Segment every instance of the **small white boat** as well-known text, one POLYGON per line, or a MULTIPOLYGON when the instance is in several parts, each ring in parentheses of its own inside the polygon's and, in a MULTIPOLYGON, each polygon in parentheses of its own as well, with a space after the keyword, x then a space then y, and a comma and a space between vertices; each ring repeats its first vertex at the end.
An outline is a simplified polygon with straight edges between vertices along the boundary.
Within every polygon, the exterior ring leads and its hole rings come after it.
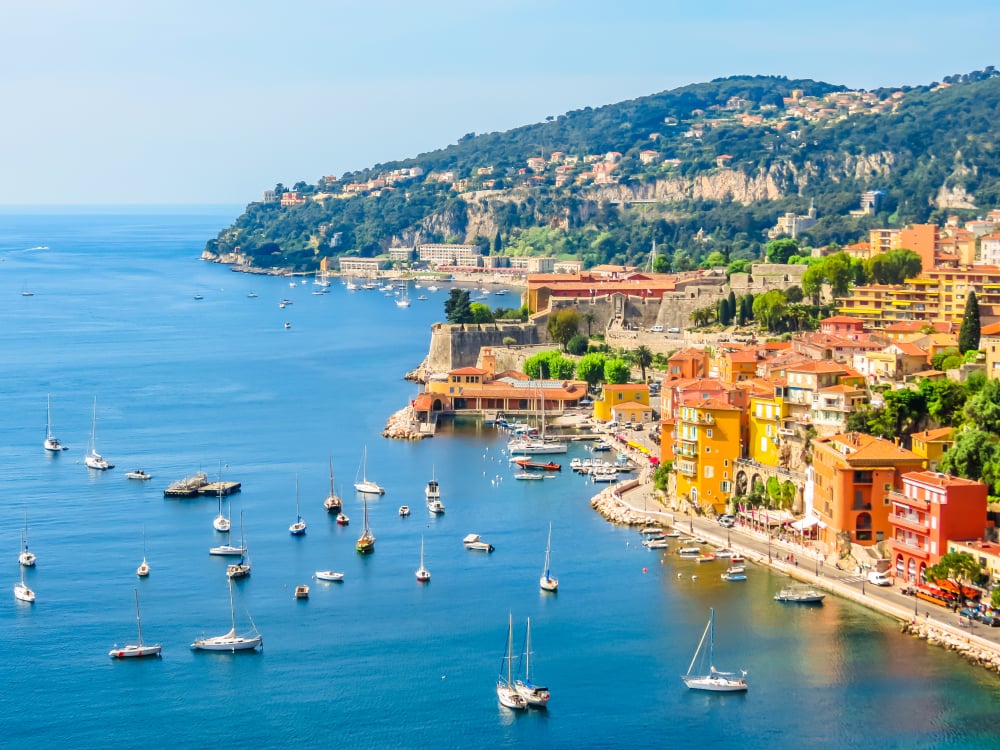
POLYGON ((445 507, 441 500, 438 499, 428 500, 427 506, 430 513, 437 515, 443 514, 445 511, 445 507))
POLYGON ((513 658, 512 647, 512 615, 509 620, 507 643, 503 660, 506 664, 506 678, 502 668, 497 680, 496 690, 499 702, 502 706, 515 710, 525 710, 527 706, 527 701, 518 691, 512 679, 512 662, 513 658))
POLYGON ((415 573, 416 578, 418 582, 427 582, 430 580, 431 576, 430 572, 425 568, 424 561, 424 539, 422 535, 421 540, 421 547, 420 564, 415 573))
POLYGON ((138 644, 130 644, 120 647, 116 644, 109 653, 110 658, 140 658, 152 656, 161 656, 161 645, 157 644, 147 645, 143 643, 141 627, 141 621, 138 598, 138 592, 134 589, 138 635, 138 644))
POLYGON ((308 585, 303 584, 301 585, 296 585, 293 596, 296 599, 308 599, 310 590, 308 585))
POLYGON ((678 555, 685 557, 697 557, 701 555, 701 548, 699 547, 687 546, 689 547, 681 547, 678 551, 678 555))
POLYGON ((50 415, 51 411, 50 404, 50 396, 47 396, 47 414, 46 437, 43 443, 45 450, 52 452, 59 452, 66 449, 52 433, 51 428, 51 419, 50 415))
POLYGON ((409 506, 405 505, 401 505, 398 510, 399 517, 405 517, 409 516, 410 512, 409 506))
POLYGON ((101 454, 96 451, 96 411, 97 399, 95 395, 90 448, 84 459, 85 464, 88 468, 102 471, 106 470, 113 469, 114 465, 108 462, 101 454))
POLYGON ((737 582, 746 581, 747 577, 745 571, 731 571, 727 569, 727 571, 721 575, 722 580, 729 582, 737 582))
POLYGON ((223 512, 223 495, 221 479, 221 470, 220 477, 218 497, 219 512, 213 521, 213 527, 217 532, 226 533, 231 530, 231 521, 223 512))
POLYGON ((253 632, 247 635, 240 635, 236 633, 235 620, 235 613, 232 590, 232 584, 230 579, 229 588, 231 611, 231 629, 228 633, 218 636, 201 638, 196 640, 191 644, 191 648, 198 650, 231 652, 255 650, 262 645, 262 637, 253 625, 253 632))
POLYGON ((642 541, 642 546, 648 549, 668 549, 668 541, 664 538, 653 538, 651 539, 646 539, 642 541))
POLYGON ((544 474, 527 471, 523 471, 514 474, 514 478, 517 480, 541 480, 545 478, 544 474))
POLYGON ((307 524, 301 516, 299 510, 299 490, 298 477, 296 474, 296 521, 289 526, 289 532, 293 535, 298 536, 305 535, 307 524))
POLYGON ((556 592, 558 589, 559 581, 551 575, 550 566, 551 538, 552 526, 550 521, 549 531, 544 564, 543 571, 539 581, 540 588, 545 591, 556 592))
POLYGON ((664 529, 660 527, 656 526, 652 526, 648 527, 644 527, 638 532, 642 535, 648 537, 660 537, 665 535, 664 529))
POLYGON ((152 479, 152 475, 148 473, 142 469, 138 469, 126 473, 126 478, 130 480, 138 480, 143 481, 152 479))
POLYGON ((241 546, 236 546, 228 544, 211 547, 208 554, 215 556, 242 556, 245 552, 245 548, 241 546))
POLYGON ((284 327, 285 329, 289 329, 292 327, 290 322, 286 322, 284 323, 284 327))
POLYGON ((346 513, 341 512, 338 513, 336 521, 338 525, 344 526, 349 525, 350 520, 346 513))
POLYGON ((704 554, 699 555, 696 559, 698 563, 703 563, 715 561, 716 557, 714 553, 709 552, 704 554))
POLYGON ((35 592, 27 586, 24 580, 24 568, 20 566, 21 574, 20 582, 14 585, 14 593, 15 599, 29 603, 34 603, 36 598, 35 596, 35 592))
POLYGON ((710 612, 710 618, 686 674, 681 678, 689 689, 717 692, 745 692, 748 688, 745 678, 746 672, 742 670, 739 678, 734 673, 717 671, 714 666, 714 607, 710 612), (702 652, 706 637, 709 639, 707 658, 709 668, 707 674, 692 675, 692 671, 702 652))
POLYGON ((481 551, 492 552, 495 550, 494 546, 482 540, 479 534, 469 534, 463 539, 463 543, 466 549, 481 551))
POLYGON ((22 550, 19 555, 19 564, 23 567, 35 567, 37 560, 36 555, 30 551, 28 541, 28 524, 27 511, 25 511, 25 527, 22 536, 22 550))
POLYGON ((820 604, 825 598, 825 594, 811 587, 803 585, 790 585, 781 589, 775 594, 774 599, 780 602, 811 604, 820 604))
POLYGON ((425 295, 422 294, 417 297, 418 301, 427 301, 428 297, 425 295))
POLYGON ((248 299, 249 298, 257 298, 258 296, 255 292, 251 291, 247 294, 248 299))
POLYGON ((137 577, 147 577, 150 572, 150 567, 147 560, 146 554, 146 550, 144 528, 143 529, 143 559, 136 571, 137 577))
POLYGON ((326 571, 316 571, 313 576, 318 580, 332 582, 343 582, 344 578, 344 572, 326 571))

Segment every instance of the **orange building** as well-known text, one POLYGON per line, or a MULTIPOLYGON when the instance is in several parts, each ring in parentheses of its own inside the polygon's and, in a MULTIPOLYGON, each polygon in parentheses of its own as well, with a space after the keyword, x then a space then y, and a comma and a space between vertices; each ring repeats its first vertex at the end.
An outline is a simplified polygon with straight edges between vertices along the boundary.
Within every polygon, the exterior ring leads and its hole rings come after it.
POLYGON ((733 351, 724 351, 718 359, 719 378, 725 382, 732 383, 754 379, 757 371, 757 352, 752 349, 733 351))
POLYGON ((987 522, 987 486, 981 482, 926 470, 902 474, 902 490, 891 490, 886 497, 892 508, 888 518, 891 529, 889 546, 892 571, 899 580, 911 583, 922 583, 925 569, 936 564, 948 550, 949 540, 982 539, 987 522))
POLYGON ((709 370, 709 355, 706 349, 687 347, 676 352, 668 358, 667 381, 701 378, 707 377, 709 370))
POLYGON ((853 432, 817 438, 812 441, 813 455, 812 504, 819 521, 820 538, 828 550, 838 549, 845 538, 860 545, 870 546, 891 536, 887 495, 899 485, 901 473, 923 469, 923 458, 890 441, 862 433, 853 432))

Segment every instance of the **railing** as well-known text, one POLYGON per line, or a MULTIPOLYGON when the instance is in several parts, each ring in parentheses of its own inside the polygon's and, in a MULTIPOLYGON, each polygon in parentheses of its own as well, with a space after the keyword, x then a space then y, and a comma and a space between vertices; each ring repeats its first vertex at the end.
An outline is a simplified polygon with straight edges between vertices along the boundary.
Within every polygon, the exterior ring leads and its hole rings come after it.
POLYGON ((929 524, 927 518, 922 519, 916 514, 905 515, 899 514, 890 514, 889 519, 890 523, 898 526, 903 527, 925 534, 929 531, 929 524))
POLYGON ((693 462, 682 460, 677 460, 676 465, 678 472, 689 476, 696 476, 697 472, 697 464, 693 462))

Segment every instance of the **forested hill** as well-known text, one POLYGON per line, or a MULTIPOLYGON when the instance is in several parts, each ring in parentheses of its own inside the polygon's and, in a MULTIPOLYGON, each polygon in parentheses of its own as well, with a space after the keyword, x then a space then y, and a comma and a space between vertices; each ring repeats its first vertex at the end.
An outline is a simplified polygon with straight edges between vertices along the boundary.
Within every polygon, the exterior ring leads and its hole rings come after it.
POLYGON ((1000 77, 992 67, 921 87, 859 91, 820 82, 772 77, 730 77, 593 109, 586 108, 506 132, 467 135, 443 149, 358 172, 278 187, 206 245, 205 257, 306 270, 317 268, 321 258, 343 255, 380 256, 389 246, 429 242, 475 243, 492 253, 573 257, 588 263, 636 263, 655 241, 675 271, 691 268, 715 250, 731 260, 758 257, 767 232, 785 212, 805 213, 813 202, 820 220, 801 239, 811 245, 856 241, 871 228, 937 220, 948 213, 968 217, 1000 205, 1000 158, 992 122, 1000 104, 1000 77), (882 191, 875 214, 852 216, 864 191, 882 191))

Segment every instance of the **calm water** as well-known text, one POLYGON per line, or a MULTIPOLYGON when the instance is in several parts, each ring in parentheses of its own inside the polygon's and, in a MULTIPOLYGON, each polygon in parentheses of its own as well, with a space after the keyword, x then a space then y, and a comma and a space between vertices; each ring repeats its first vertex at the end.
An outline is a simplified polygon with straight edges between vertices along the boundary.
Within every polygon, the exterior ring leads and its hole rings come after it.
POLYGON ((0 557, 9 578, 0 593, 0 734, 5 742, 70 748, 203 747, 219 742, 249 748, 301 744, 346 747, 622 747, 679 742, 726 747, 937 748, 996 747, 998 682, 949 655, 899 635, 892 622, 835 599, 819 609, 788 608, 770 600, 779 578, 755 568, 746 584, 725 584, 714 569, 639 548, 635 533, 608 525, 587 507, 594 488, 569 472, 545 482, 517 483, 501 454, 504 441, 491 430, 464 426, 419 443, 389 442, 378 436, 386 417, 418 392, 400 377, 424 357, 431 323, 443 317, 443 291, 401 310, 379 292, 348 292, 336 282, 327 296, 285 279, 241 275, 197 259, 204 241, 233 218, 236 211, 195 215, 0 215, 0 447, 0 557), (224 559, 206 553, 222 539, 212 528, 215 500, 165 501, 164 486, 201 468, 216 478, 222 465, 223 478, 244 483, 230 504, 236 530, 243 513, 254 573, 235 588, 238 624, 253 618, 265 638, 262 655, 192 653, 191 640, 230 628, 224 559), (514 715, 498 707, 493 687, 504 649, 508 611, 514 613, 516 651, 531 616, 535 673, 554 692, 549 712, 514 715), (717 608, 717 666, 748 669, 751 690, 746 696, 715 696, 686 691, 681 682, 711 608, 717 608), (377 551, 364 559, 353 552, 363 510, 351 487, 366 444, 369 475, 388 490, 369 506, 377 551), (116 664, 106 656, 112 644, 135 640, 133 588, 140 590, 145 641, 163 643, 163 660, 116 664), (25 510, 38 567, 26 574, 39 599, 32 608, 12 600, 25 510), (330 454, 352 524, 340 528, 324 512, 330 454), (554 523, 552 566, 562 585, 554 597, 537 590, 549 520, 554 523), (118 468, 103 474, 82 467, 97 396, 97 446, 118 468), (430 518, 423 508, 423 487, 433 472, 441 484, 447 514, 430 518), (51 394, 54 432, 71 449, 53 457, 43 451, 46 394, 51 394), (465 551, 461 538, 479 532, 498 549, 491 555, 465 551), (423 587, 414 580, 422 534, 433 581, 423 587), (296 475, 307 536, 293 539, 296 475), (343 585, 310 581, 313 570, 344 570, 343 585), (143 555, 143 532, 152 574, 140 582, 133 573, 143 555), (124 473, 141 466, 155 475, 149 483, 128 482, 124 473), (309 582, 314 589, 307 603, 292 600, 294 585, 309 582), (414 510, 406 520, 396 514, 403 502, 414 510))

